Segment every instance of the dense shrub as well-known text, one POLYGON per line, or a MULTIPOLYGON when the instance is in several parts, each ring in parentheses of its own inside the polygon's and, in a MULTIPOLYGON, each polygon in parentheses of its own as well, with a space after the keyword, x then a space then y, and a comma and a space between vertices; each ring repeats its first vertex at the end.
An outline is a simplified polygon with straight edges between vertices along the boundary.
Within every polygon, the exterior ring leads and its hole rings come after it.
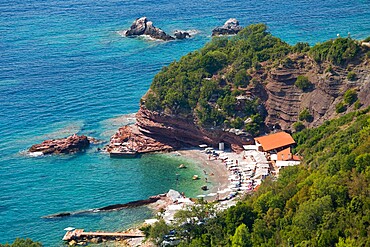
POLYGON ((344 103, 348 105, 352 105, 355 101, 356 103, 357 98, 357 94, 355 90, 354 89, 350 89, 346 91, 343 97, 343 99, 344 103))
POLYGON ((351 81, 355 81, 357 78, 357 76, 355 72, 351 71, 349 73, 348 71, 347 78, 347 79, 351 81))
POLYGON ((313 117, 310 113, 308 109, 304 109, 304 110, 300 112, 299 116, 299 120, 302 121, 312 122, 313 121, 313 117))
POLYGON ((320 43, 316 45, 310 49, 310 53, 314 60, 318 62, 328 61, 333 63, 339 65, 346 63, 350 61, 357 55, 360 50, 360 45, 356 41, 349 38, 336 38, 338 39, 328 41, 320 44, 320 43))
POLYGON ((246 87, 248 86, 250 79, 251 78, 246 71, 246 70, 241 69, 235 74, 234 78, 234 82, 235 86, 246 87))
POLYGON ((347 110, 347 106, 342 102, 338 103, 335 107, 336 109, 336 113, 341 113, 346 111, 347 110))
POLYGON ((308 89, 312 88, 312 84, 306 76, 300 75, 297 78, 297 79, 294 85, 304 91, 308 90, 308 89))
POLYGON ((297 132, 302 131, 305 127, 305 126, 302 122, 298 121, 299 122, 295 122, 293 125, 294 130, 297 132))

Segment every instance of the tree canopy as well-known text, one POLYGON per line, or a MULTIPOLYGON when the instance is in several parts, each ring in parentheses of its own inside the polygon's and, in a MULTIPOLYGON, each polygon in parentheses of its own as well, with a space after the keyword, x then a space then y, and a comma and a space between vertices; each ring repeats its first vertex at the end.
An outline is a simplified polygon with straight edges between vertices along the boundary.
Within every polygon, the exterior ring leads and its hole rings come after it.
MULTIPOLYGON (((196 222, 189 223, 184 231, 184 225, 180 224, 176 226, 180 233, 186 232, 187 238, 179 246, 324 246, 369 246, 370 221, 370 108, 347 114, 337 119, 325 122, 322 126, 312 129, 305 129, 293 135, 298 145, 294 150, 304 156, 303 165, 284 168, 276 181, 267 178, 255 193, 248 196, 226 211, 219 212, 207 219, 203 217, 203 225, 196 222)), ((204 203, 197 210, 179 214, 192 218, 197 212, 203 212, 208 207, 204 203)))

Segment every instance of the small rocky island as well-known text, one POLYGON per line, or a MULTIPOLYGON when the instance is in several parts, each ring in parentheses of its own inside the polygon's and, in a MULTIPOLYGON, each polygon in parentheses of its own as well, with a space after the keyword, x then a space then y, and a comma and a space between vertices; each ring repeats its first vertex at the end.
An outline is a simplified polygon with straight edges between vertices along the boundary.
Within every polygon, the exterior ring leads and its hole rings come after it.
POLYGON ((232 35, 236 34, 243 29, 243 27, 239 25, 239 21, 238 20, 234 18, 231 18, 225 22, 223 26, 214 28, 212 31, 212 36, 227 35, 232 35))
POLYGON ((28 151, 31 153, 39 153, 44 155, 51 154, 68 154, 73 153, 80 152, 84 150, 90 146, 90 138, 88 137, 83 135, 79 136, 76 134, 74 134, 70 136, 65 138, 60 139, 56 139, 46 140, 39 144, 36 144, 31 147, 28 151))
POLYGON ((130 28, 130 29, 119 32, 121 34, 127 37, 134 37, 143 35, 147 35, 154 39, 162 40, 167 41, 178 39, 184 39, 192 36, 187 32, 179 31, 175 31, 174 35, 175 37, 172 36, 165 33, 162 29, 158 28, 153 25, 153 22, 148 20, 147 17, 143 17, 136 19, 132 24, 130 28))

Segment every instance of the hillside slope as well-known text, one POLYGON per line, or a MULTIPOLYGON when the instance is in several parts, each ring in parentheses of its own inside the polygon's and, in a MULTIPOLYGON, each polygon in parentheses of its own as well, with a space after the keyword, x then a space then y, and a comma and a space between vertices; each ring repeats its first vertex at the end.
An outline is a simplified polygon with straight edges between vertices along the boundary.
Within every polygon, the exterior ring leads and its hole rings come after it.
MULTIPOLYGON (((136 136, 131 141, 139 151, 145 152, 176 148, 186 145, 197 145, 203 143, 215 145, 219 142, 224 142, 235 150, 240 150, 242 145, 250 142, 252 136, 258 135, 277 129, 293 131, 308 127, 318 126, 327 120, 356 109, 367 107, 370 103, 368 95, 370 91, 370 48, 351 38, 338 38, 312 47, 302 42, 292 46, 271 35, 264 24, 255 24, 245 28, 235 36, 215 38, 203 48, 187 55, 165 67, 156 75, 149 90, 141 101, 141 106, 137 116, 138 121, 132 133, 125 132, 124 136, 136 136), (143 147, 141 143, 147 143, 151 148, 143 147)), ((119 140, 119 133, 114 140, 119 140)))
MULTIPOLYGON (((236 205, 207 220, 203 224, 175 224, 169 228, 175 227, 182 242, 179 246, 313 246, 359 247, 370 245, 370 176, 370 107, 365 110, 350 113, 340 118, 326 122, 318 128, 304 130, 294 136, 298 143, 297 151, 305 156, 303 165, 292 167, 284 168, 276 181, 269 179, 265 180, 254 194, 248 196, 236 205)), ((204 204, 186 213, 179 213, 178 216, 184 215, 195 216, 200 212, 209 210, 210 205, 204 204)), ((152 229, 149 233, 153 234, 159 229, 152 229)), ((180 223, 183 218, 179 217, 180 223)), ((159 224, 153 227, 158 228, 159 224)))

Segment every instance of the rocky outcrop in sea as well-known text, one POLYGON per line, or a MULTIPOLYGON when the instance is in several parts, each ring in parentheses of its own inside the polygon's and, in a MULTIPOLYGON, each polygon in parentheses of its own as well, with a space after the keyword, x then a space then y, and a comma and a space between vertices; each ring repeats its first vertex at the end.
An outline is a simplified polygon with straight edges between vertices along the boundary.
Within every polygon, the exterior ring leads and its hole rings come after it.
POLYGON ((143 17, 136 19, 132 24, 130 28, 130 29, 120 32, 123 35, 127 37, 132 37, 144 35, 147 35, 154 39, 157 39, 166 41, 178 39, 183 39, 191 37, 189 33, 187 32, 179 31, 175 31, 174 35, 175 37, 172 36, 165 33, 162 29, 158 28, 153 25, 153 22, 148 20, 147 17, 143 17))
POLYGON ((56 139, 46 140, 39 144, 36 144, 31 147, 28 151, 31 153, 41 153, 45 155, 48 154, 68 154, 73 153, 80 152, 84 150, 89 147, 90 143, 90 141, 88 137, 83 135, 79 136, 75 134, 66 138, 60 139, 56 139))
POLYGON ((214 28, 212 31, 212 36, 227 35, 233 35, 238 33, 243 27, 239 25, 239 21, 238 20, 234 18, 231 18, 225 22, 223 26, 214 28))

